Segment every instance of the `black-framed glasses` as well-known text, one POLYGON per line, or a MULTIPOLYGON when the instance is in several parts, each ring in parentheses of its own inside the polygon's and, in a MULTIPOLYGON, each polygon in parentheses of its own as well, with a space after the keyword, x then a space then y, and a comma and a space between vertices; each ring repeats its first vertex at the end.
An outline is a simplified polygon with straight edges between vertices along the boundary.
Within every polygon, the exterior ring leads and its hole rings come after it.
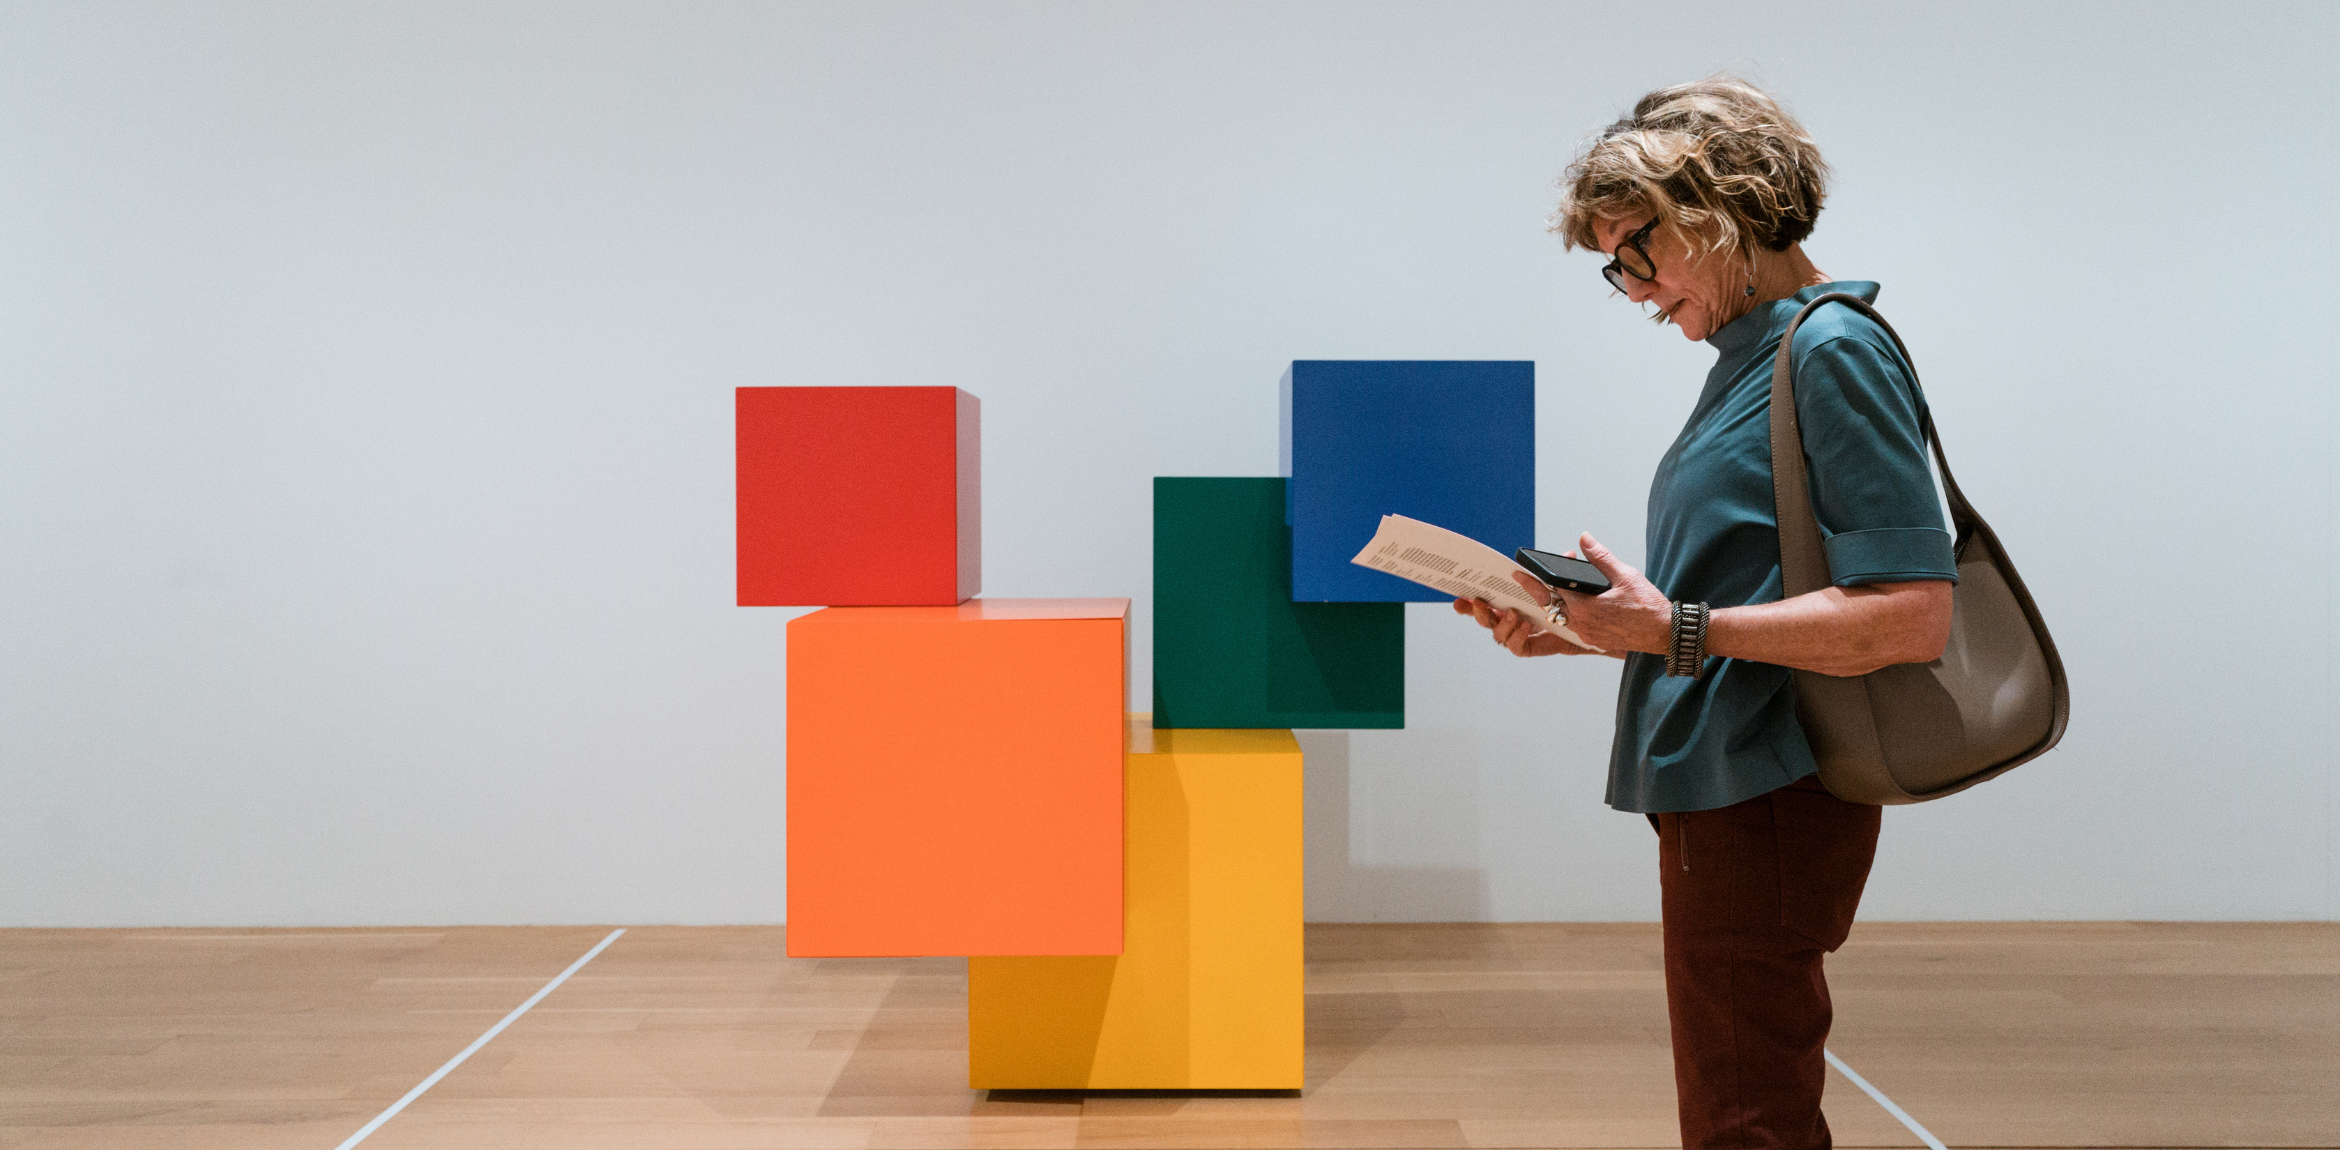
POLYGON ((1661 221, 1662 217, 1656 217, 1631 234, 1614 249, 1612 260, 1602 268, 1602 276, 1617 291, 1623 293, 1629 290, 1622 273, 1627 273, 1645 282, 1654 282, 1656 268, 1646 248, 1646 241, 1661 221))

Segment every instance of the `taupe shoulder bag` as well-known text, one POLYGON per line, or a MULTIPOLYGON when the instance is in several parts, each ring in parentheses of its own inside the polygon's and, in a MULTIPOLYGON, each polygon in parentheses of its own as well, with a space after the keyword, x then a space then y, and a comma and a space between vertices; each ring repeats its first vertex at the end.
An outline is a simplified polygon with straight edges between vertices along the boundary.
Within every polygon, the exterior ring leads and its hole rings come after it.
MULTIPOLYGON (((1868 804, 1905 804, 1939 798, 1981 783, 2044 753, 2059 741, 2067 725, 2069 704, 2065 672, 2043 620, 1996 535, 1961 495, 1920 392, 1921 417, 1951 512, 1957 572, 1951 634, 1942 658, 1930 663, 1894 665, 1855 678, 1794 671, 1798 715, 1829 791, 1841 799, 1868 804)), ((1833 292, 1810 302, 1787 327, 1776 356, 1771 393, 1771 444, 1785 598, 1818 590, 1831 584, 1821 533, 1812 508, 1793 389, 1792 349, 1795 331, 1814 310, 1832 302, 1855 308, 1883 326, 1909 363, 1907 348, 1880 315, 1858 296, 1833 292)))

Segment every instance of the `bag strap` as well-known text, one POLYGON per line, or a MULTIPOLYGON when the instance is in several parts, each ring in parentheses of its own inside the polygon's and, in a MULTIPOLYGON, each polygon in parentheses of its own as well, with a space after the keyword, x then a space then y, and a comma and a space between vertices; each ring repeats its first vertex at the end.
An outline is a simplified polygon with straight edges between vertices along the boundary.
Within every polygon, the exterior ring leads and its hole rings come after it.
MULTIPOLYGON (((1783 332, 1775 359, 1771 392, 1770 425, 1772 463, 1783 582, 1783 599, 1818 590, 1830 585, 1824 543, 1810 499, 1807 469, 1793 387, 1793 339, 1802 322, 1821 306, 1833 302, 1847 304, 1876 322, 1893 340, 1916 384, 1914 361, 1890 324, 1868 302, 1853 294, 1832 291, 1813 300, 1801 309, 1783 332)), ((1953 550, 1962 545, 1979 518, 1954 479, 1920 387, 1917 396, 1921 426, 1941 476, 1954 527, 1953 550)))

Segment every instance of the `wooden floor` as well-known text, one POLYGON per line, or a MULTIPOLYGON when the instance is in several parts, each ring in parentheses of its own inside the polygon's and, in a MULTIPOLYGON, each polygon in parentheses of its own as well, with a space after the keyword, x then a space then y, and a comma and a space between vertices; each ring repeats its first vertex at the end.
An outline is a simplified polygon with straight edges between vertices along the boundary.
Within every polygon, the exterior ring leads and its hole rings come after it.
MULTIPOLYGON (((1299 1096, 982 1094, 966 1089, 963 960, 787 960, 779 928, 635 928, 364 1143, 366 1150, 723 1150, 774 1147, 1662 1147, 1676 1144, 1657 935, 1645 925, 1311 926, 1309 934, 1309 1088, 1299 1096)), ((1863 924, 1829 968, 1839 1012, 1832 1049, 1952 1147, 2340 1147, 2340 924, 1863 924)), ((321 931, 0 931, 0 1148, 331 1150, 594 945, 602 927, 321 931)), ((1831 1076, 1827 1106, 1841 1146, 1917 1146, 1918 1139, 1842 1078, 1831 1076)))

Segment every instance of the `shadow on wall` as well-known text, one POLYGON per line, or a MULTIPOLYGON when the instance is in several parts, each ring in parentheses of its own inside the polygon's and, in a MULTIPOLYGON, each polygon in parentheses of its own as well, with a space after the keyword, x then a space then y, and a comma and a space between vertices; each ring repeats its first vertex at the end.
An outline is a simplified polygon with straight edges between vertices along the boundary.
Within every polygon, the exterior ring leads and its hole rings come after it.
POLYGON ((1308 922, 1449 922, 1486 921, 1490 912, 1488 883, 1483 869, 1459 867, 1381 867, 1356 865, 1351 845, 1352 801, 1351 732, 1337 730, 1295 730, 1304 754, 1305 822, 1305 916, 1308 922))

